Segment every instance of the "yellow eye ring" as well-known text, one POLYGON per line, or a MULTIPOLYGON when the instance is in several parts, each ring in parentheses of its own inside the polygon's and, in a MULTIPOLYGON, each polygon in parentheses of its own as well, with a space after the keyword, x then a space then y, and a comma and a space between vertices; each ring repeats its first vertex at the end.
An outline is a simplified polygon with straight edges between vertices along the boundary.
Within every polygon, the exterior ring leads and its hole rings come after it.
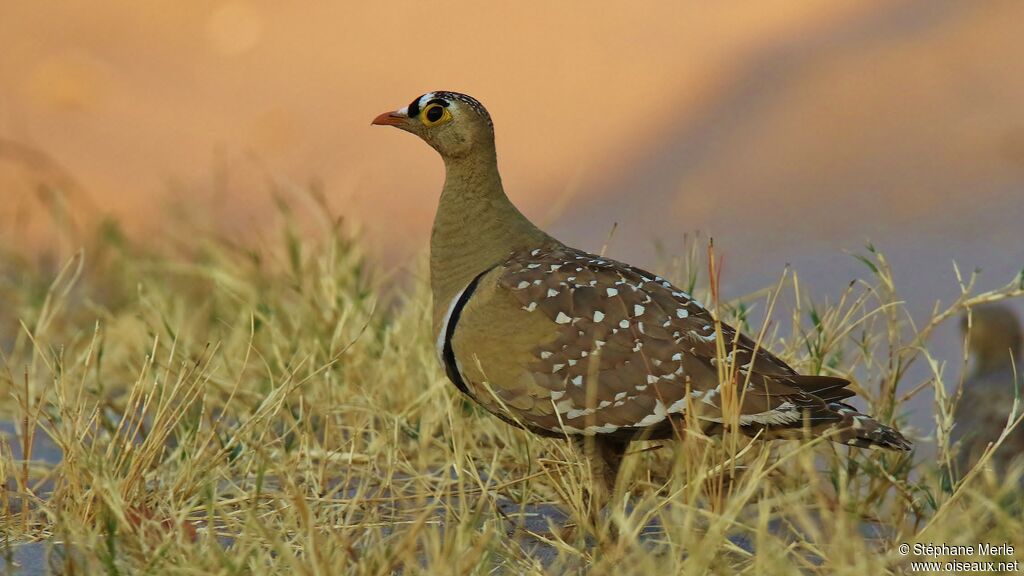
POLYGON ((439 104, 431 104, 424 108, 419 115, 423 125, 429 127, 444 123, 452 119, 451 113, 443 106, 439 104))

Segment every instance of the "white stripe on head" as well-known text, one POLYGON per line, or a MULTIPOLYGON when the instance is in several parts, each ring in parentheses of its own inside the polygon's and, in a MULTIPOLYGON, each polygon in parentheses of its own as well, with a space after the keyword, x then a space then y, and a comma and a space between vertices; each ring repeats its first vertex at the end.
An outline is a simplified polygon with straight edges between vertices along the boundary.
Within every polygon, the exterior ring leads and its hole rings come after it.
POLYGON ((430 92, 421 96, 418 102, 418 108, 422 111, 428 102, 434 98, 435 92, 430 92))

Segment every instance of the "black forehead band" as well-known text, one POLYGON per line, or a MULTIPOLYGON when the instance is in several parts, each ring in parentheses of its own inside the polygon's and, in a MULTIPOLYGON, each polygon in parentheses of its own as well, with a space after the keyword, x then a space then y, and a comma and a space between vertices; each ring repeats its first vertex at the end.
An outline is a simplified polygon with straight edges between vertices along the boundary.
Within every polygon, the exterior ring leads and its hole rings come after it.
POLYGON ((415 118, 419 113, 419 101, 422 97, 422 95, 415 99, 408 105, 407 110, 407 114, 409 118, 415 118))

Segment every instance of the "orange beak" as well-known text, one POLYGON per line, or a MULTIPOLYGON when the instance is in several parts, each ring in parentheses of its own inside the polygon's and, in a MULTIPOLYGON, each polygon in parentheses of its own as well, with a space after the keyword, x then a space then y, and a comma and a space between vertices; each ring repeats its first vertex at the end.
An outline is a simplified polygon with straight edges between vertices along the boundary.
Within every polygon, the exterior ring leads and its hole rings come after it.
POLYGON ((384 125, 397 126, 403 124, 408 120, 408 116, 399 113, 395 111, 390 112, 386 112, 379 115, 371 122, 371 125, 384 125))

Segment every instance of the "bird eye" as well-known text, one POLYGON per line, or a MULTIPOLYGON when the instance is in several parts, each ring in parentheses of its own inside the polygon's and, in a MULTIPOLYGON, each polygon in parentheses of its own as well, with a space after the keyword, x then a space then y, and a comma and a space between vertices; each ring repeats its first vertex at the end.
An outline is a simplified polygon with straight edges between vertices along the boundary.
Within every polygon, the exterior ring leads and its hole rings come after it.
POLYGON ((451 119, 451 115, 446 108, 438 104, 431 104, 426 107, 421 114, 422 121, 425 126, 432 126, 446 121, 451 119))

